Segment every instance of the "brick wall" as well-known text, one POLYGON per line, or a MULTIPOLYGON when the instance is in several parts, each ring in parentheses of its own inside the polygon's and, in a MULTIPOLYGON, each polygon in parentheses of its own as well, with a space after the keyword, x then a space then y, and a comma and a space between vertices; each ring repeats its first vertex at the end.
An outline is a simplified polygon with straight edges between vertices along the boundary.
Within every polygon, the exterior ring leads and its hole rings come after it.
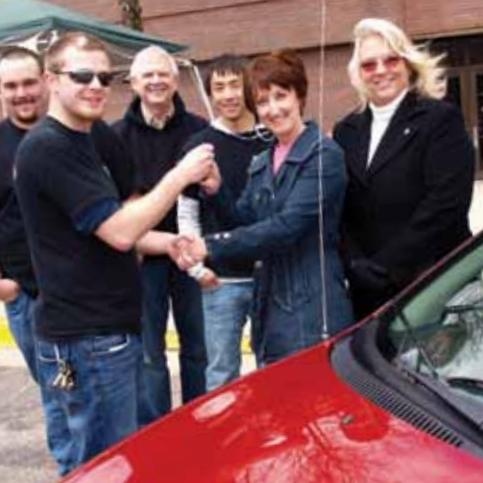
POLYGON ((445 36, 449 36, 457 34, 467 34, 473 32, 482 32, 483 28, 483 1, 474 0, 440 1, 424 0, 420 0, 417 2, 413 2, 411 9, 408 8, 406 12, 406 26, 411 35, 418 37, 445 36))
POLYGON ((88 15, 97 17, 99 19, 110 22, 117 22, 121 19, 120 11, 117 0, 44 0, 44 1, 77 11, 88 15))
MULTIPOLYGON (((229 4, 222 6, 213 6, 212 8, 187 10, 181 13, 164 16, 156 15, 150 16, 149 6, 151 2, 146 2, 146 19, 145 26, 147 31, 165 36, 179 42, 192 45, 188 55, 198 60, 208 59, 227 51, 253 54, 290 46, 305 47, 312 47, 320 44, 321 14, 321 0, 270 0, 246 2, 235 1, 231 2, 213 2, 229 4)), ((170 3, 162 0, 154 3, 160 5, 170 3)))
MULTIPOLYGON (((405 4, 412 0, 325 0, 326 4, 326 34, 325 36, 327 45, 334 45, 347 43, 351 41, 353 27, 358 20, 365 17, 381 17, 386 18, 400 24, 404 23, 405 4)), ((434 3, 439 0, 433 0, 434 3)))
POLYGON ((328 47, 325 52, 324 65, 324 121, 323 126, 326 131, 331 131, 334 123, 345 114, 354 109, 357 104, 357 98, 352 87, 349 82, 346 67, 351 54, 351 49, 349 45, 341 46, 328 47))

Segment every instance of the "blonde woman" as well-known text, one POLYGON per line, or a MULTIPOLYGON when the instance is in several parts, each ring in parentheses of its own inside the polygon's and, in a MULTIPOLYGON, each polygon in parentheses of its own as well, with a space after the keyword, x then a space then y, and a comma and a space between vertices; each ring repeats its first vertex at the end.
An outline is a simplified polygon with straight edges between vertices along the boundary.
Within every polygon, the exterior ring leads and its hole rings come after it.
POLYGON ((474 153, 458 108, 439 99, 444 95, 444 71, 439 67, 440 57, 434 57, 422 48, 415 45, 399 27, 384 19, 363 19, 355 26, 353 54, 348 66, 349 77, 360 98, 360 106, 335 126, 334 137, 345 151, 349 181, 343 218, 345 259, 356 316, 363 317, 383 303, 428 267, 470 235, 467 217, 471 196, 474 172, 474 153))

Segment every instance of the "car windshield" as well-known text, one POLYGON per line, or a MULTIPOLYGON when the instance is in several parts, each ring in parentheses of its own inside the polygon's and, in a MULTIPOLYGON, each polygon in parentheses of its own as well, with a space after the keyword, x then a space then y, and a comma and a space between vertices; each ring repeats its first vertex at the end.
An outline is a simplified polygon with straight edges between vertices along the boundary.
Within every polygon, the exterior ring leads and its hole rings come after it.
POLYGON ((468 401, 474 408, 474 403, 483 404, 483 248, 481 244, 454 264, 408 302, 390 324, 388 334, 392 349, 391 362, 402 371, 414 376, 420 381, 438 382, 447 394, 460 397, 462 401, 468 401))

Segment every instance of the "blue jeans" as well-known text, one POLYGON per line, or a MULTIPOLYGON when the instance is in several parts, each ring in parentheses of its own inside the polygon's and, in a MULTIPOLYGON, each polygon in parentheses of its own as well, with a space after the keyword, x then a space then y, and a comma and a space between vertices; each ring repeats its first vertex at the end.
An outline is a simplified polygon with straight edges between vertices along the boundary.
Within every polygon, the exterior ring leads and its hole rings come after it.
POLYGON ((38 382, 37 368, 37 364, 35 352, 34 320, 33 313, 35 299, 30 296, 25 292, 21 291, 16 299, 5 304, 9 327, 17 345, 21 352, 31 374, 34 380, 38 382))
POLYGON ((169 300, 171 302, 174 319, 180 342, 180 349, 179 353, 182 395, 183 402, 187 402, 205 392, 205 372, 207 361, 204 340, 204 328, 200 289, 196 281, 180 270, 168 258, 146 259, 142 266, 143 292, 143 347, 144 359, 141 391, 139 397, 139 425, 148 424, 171 410, 171 397, 170 376, 165 351, 165 339, 169 310, 169 300))
MULTIPOLYGON (((253 281, 226 283, 215 289, 203 290, 203 305, 205 324, 205 339, 208 357, 208 366, 206 372, 206 378, 207 390, 212 390, 240 376, 241 361, 240 346, 244 324, 250 316, 253 320, 253 281)), ((252 344, 254 339, 252 334, 252 344)))
MULTIPOLYGON (((83 337, 75 340, 55 343, 37 339, 37 350, 39 379, 43 392, 47 395, 49 404, 61 409, 67 422, 64 445, 70 448, 70 461, 65 461, 60 474, 65 474, 130 434, 137 430, 137 396, 142 350, 139 336, 130 334, 83 337), (73 370, 75 386, 71 391, 53 386, 53 382, 58 374, 61 361, 67 362, 73 370)), ((48 424, 54 424, 56 419, 52 419, 48 424)), ((50 414, 47 406, 46 415, 50 414)), ((58 437, 62 437, 59 431, 58 437)))
MULTIPOLYGON (((34 311, 35 299, 22 290, 18 297, 13 301, 6 304, 6 310, 10 328, 16 342, 23 355, 33 379, 38 383, 38 366, 36 340, 34 321, 34 311)), ((52 399, 49 391, 40 386, 42 404, 46 422, 47 445, 58 465, 60 474, 64 474, 68 471, 72 457, 73 445, 71 440, 66 418, 62 409, 56 400, 52 399)))

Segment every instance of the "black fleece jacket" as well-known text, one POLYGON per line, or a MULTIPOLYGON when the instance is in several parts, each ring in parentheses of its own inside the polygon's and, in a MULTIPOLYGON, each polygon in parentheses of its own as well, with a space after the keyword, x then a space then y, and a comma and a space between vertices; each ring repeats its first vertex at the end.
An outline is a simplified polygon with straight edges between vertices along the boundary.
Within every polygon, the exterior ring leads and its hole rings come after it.
MULTIPOLYGON (((123 118, 113 124, 113 128, 122 138, 129 150, 135 164, 135 191, 143 195, 148 191, 170 170, 181 157, 183 146, 193 134, 199 131, 209 124, 201 117, 187 111, 180 95, 174 94, 174 114, 161 131, 147 124, 142 114, 140 98, 136 97, 130 105, 123 118)), ((156 228, 162 231, 177 232, 176 213, 176 207, 174 207, 156 228)))

